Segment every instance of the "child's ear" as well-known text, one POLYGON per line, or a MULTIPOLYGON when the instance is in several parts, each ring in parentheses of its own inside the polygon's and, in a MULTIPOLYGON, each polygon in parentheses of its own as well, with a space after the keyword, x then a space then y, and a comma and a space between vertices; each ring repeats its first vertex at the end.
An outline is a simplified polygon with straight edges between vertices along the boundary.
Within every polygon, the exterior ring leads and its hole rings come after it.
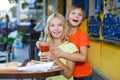
POLYGON ((81 20, 84 21, 84 18, 81 20))

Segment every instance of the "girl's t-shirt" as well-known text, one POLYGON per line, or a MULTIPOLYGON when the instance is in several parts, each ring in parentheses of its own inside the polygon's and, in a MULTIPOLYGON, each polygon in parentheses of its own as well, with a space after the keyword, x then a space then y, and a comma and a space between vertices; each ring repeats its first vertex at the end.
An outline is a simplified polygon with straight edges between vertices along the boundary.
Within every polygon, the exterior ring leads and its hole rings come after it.
MULTIPOLYGON (((73 53, 78 51, 77 47, 72 43, 71 43, 67 41, 62 44, 58 46, 62 51, 69 53, 73 53)), ((73 80, 73 78, 67 79, 62 75, 58 76, 47 78, 47 80, 73 80)), ((66 59, 62 58, 60 58, 60 62, 61 60, 66 66, 66 59)))

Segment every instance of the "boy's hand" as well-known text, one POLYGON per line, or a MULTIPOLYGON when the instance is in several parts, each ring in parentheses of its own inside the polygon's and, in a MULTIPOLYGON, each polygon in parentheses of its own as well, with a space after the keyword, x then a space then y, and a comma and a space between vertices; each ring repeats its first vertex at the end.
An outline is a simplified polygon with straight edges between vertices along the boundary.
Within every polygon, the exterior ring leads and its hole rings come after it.
POLYGON ((59 48, 54 48, 50 51, 56 56, 59 57, 63 57, 64 56, 64 52, 59 48))

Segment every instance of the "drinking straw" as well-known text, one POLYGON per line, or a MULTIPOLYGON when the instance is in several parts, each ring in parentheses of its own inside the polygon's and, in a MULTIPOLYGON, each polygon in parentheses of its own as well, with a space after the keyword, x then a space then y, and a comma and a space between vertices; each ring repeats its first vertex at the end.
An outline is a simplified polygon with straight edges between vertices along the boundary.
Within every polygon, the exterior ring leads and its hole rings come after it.
POLYGON ((49 33, 45 34, 44 40, 46 44, 47 43, 47 39, 48 34, 49 33))

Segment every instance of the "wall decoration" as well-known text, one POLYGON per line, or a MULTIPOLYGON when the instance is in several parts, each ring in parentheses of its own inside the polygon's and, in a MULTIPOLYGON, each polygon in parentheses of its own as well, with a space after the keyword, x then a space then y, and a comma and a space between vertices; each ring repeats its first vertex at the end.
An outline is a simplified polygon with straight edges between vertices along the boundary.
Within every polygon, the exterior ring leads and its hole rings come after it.
POLYGON ((94 0, 94 12, 99 14, 101 12, 101 8, 102 0, 94 0))
POLYGON ((104 15, 103 21, 102 32, 102 36, 106 39, 108 39, 120 41, 120 17, 118 16, 119 17, 114 17, 113 14, 109 13, 108 13, 104 15))
POLYGON ((116 0, 116 7, 119 8, 120 8, 120 0, 116 0))
POLYGON ((100 29, 102 25, 101 26, 102 23, 100 22, 102 22, 100 18, 94 16, 90 16, 90 19, 88 21, 88 31, 89 37, 94 37, 99 38, 100 34, 100 29))
POLYGON ((77 4, 82 5, 85 10, 86 16, 87 19, 89 16, 89 0, 72 0, 72 4, 77 4))

